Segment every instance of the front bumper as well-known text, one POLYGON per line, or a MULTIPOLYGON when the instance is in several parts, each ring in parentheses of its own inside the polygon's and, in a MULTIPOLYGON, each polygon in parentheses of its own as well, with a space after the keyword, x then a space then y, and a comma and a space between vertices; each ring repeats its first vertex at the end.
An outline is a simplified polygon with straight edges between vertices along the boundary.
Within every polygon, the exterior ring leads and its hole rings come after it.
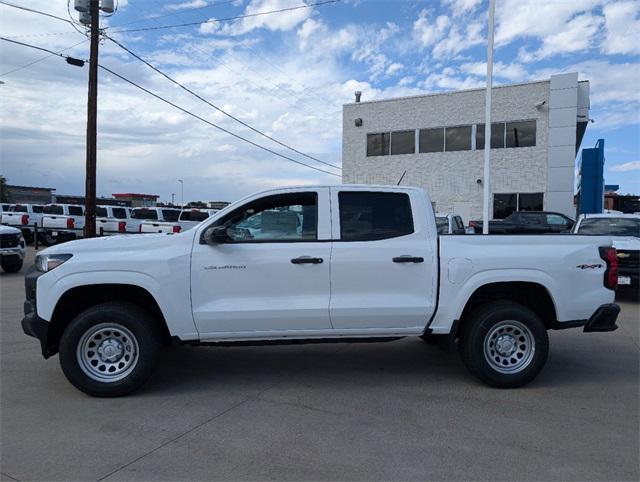
POLYGON ((0 257, 5 256, 18 256, 22 259, 23 257, 24 259, 25 251, 24 247, 23 247, 17 246, 19 247, 7 248, 0 248, 0 257))
POLYGON ((40 342, 42 354, 45 359, 53 355, 57 352, 56 348, 50 343, 49 334, 50 323, 39 317, 37 313, 36 296, 36 292, 37 278, 43 274, 35 269, 35 266, 30 267, 25 276, 25 283, 26 299, 23 306, 24 310, 24 316, 21 322, 23 332, 27 335, 37 338, 40 342))

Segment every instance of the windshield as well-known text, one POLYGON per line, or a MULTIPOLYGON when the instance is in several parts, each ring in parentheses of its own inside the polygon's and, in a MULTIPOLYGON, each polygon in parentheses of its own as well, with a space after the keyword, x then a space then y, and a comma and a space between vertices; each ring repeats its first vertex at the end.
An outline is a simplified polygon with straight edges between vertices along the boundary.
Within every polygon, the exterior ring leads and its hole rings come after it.
POLYGON ((96 209, 96 216, 99 217, 107 217, 108 215, 107 210, 105 207, 97 206, 96 209))
POLYGON ((209 216, 208 212, 204 211, 182 211, 180 215, 180 221, 195 221, 200 222, 208 218, 209 216))
POLYGON ((50 214, 61 215, 63 214, 63 207, 59 205, 48 205, 43 208, 43 212, 46 214, 50 214))
POLYGON ((640 237, 640 219, 628 218, 586 218, 581 221, 577 233, 582 234, 606 235, 617 236, 629 236, 640 237))
POLYGON ((135 219, 154 220, 158 220, 158 215, 156 210, 141 208, 132 210, 131 214, 131 218, 135 219))
POLYGON ((11 210, 9 211, 26 213, 28 212, 28 209, 26 205, 16 205, 9 209, 11 210))
POLYGON ((163 209, 162 212, 163 217, 165 221, 172 222, 178 221, 179 216, 181 211, 177 210, 167 209, 163 209))

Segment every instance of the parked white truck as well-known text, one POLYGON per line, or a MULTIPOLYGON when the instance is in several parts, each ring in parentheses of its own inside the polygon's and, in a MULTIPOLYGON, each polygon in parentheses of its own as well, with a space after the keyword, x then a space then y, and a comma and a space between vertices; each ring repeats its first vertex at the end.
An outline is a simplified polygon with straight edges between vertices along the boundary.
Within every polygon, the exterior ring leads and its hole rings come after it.
POLYGON ((39 338, 45 359, 59 352, 62 370, 72 385, 94 396, 119 396, 138 388, 151 375, 163 343, 224 345, 254 343, 341 341, 388 341, 408 336, 445 337, 457 341, 463 361, 473 374, 494 387, 518 387, 531 381, 543 368, 549 350, 547 330, 582 326, 586 332, 615 330, 619 307, 613 303, 617 277, 617 257, 609 237, 529 235, 438 236, 431 203, 425 191, 417 188, 343 185, 278 189, 251 195, 225 208, 191 230, 171 236, 156 235, 86 239, 49 248, 38 255, 26 278, 24 333, 39 338))
POLYGON ((58 242, 62 242, 76 239, 82 237, 85 223, 84 212, 84 206, 80 205, 66 204, 49 204, 44 206, 42 219, 43 237, 44 244, 48 245, 52 245, 58 242))
POLYGON ((9 273, 14 273, 20 271, 23 265, 23 261, 25 254, 25 248, 26 244, 21 230, 14 227, 8 226, 0 225, 0 265, 3 271, 9 273))
POLYGON ((36 230, 35 226, 37 226, 39 231, 42 227, 43 205, 31 204, 15 204, 9 208, 9 211, 1 213, 1 224, 11 226, 20 229, 28 245, 34 241, 36 230))
POLYGON ((180 213, 180 209, 161 207, 139 207, 131 210, 130 219, 127 223, 127 232, 132 233, 142 233, 142 223, 176 222, 180 213))
POLYGON ((173 234, 185 231, 191 229, 217 212, 217 210, 211 209, 201 209, 193 208, 191 209, 185 209, 181 211, 177 220, 173 221, 145 221, 140 224, 140 233, 156 233, 173 234))

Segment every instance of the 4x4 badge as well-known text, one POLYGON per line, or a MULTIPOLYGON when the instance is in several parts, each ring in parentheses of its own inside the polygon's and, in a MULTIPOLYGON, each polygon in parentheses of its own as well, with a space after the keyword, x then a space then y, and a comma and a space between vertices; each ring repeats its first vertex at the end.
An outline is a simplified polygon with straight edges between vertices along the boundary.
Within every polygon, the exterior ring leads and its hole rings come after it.
POLYGON ((578 265, 577 268, 582 269, 594 269, 601 268, 602 266, 602 264, 581 264, 583 265, 578 265))

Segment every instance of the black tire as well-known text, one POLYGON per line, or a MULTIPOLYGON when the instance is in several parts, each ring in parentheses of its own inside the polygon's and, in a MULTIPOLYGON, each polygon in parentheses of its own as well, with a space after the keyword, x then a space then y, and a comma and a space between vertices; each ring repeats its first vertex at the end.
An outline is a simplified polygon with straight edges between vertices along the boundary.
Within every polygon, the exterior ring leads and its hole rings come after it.
POLYGON ((23 264, 23 260, 18 256, 12 256, 10 257, 2 257, 0 264, 3 270, 8 273, 14 273, 19 272, 22 268, 23 264))
POLYGON ((88 394, 99 397, 115 397, 125 395, 141 387, 151 375, 156 365, 162 344, 162 338, 158 324, 148 313, 134 304, 123 302, 109 302, 94 306, 82 312, 71 321, 64 331, 59 346, 61 368, 69 381, 78 389, 88 394), (86 351, 94 338, 99 344, 95 351, 105 348, 105 343, 119 344, 121 357, 113 361, 104 361, 96 352, 86 351), (129 367, 120 374, 124 378, 109 380, 95 379, 100 376, 109 377, 120 376, 108 373, 112 366, 119 370, 118 362, 129 367), (100 341, 89 335, 100 329, 100 341), (136 354, 135 363, 127 358, 127 353, 136 354), (86 353, 93 353, 91 361, 86 353), (104 368, 102 374, 96 371, 104 368), (96 364, 91 367, 89 361, 92 365, 95 359, 96 364), (79 345, 86 349, 81 351, 79 345), (131 347, 137 345, 137 350, 131 347))
POLYGON ((27 229, 23 231, 23 236, 27 245, 29 245, 33 243, 34 239, 34 235, 31 230, 27 229))
POLYGON ((426 334, 422 334, 424 335, 420 335, 420 338, 430 345, 437 345, 440 343, 440 339, 443 335, 426 334))
POLYGON ((488 385, 499 388, 513 388, 522 386, 532 381, 540 372, 546 363, 549 347, 547 331, 541 319, 530 309, 514 302, 506 301, 499 301, 480 306, 466 317, 461 328, 459 348, 462 360, 471 373, 488 385))

